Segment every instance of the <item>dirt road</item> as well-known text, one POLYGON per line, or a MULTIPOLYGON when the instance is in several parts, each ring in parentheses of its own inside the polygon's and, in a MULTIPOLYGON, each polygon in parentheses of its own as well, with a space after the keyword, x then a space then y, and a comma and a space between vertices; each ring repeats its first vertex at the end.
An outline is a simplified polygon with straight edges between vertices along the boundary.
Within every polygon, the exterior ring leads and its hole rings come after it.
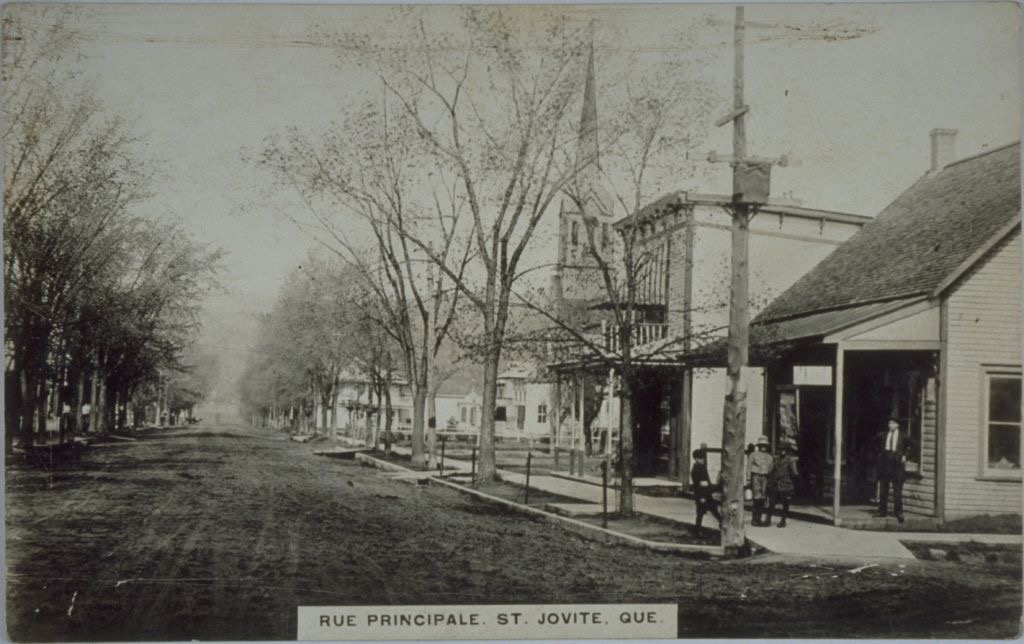
POLYGON ((1016 635, 1021 614, 1020 565, 973 566, 954 562, 883 563, 851 574, 857 563, 779 560, 770 556, 738 562, 699 561, 587 541, 548 524, 510 515, 446 489, 391 480, 360 464, 314 456, 311 448, 259 430, 219 427, 154 431, 136 441, 97 446, 75 461, 48 473, 16 463, 7 467, 7 613, 9 637, 17 641, 193 639, 294 639, 297 605, 336 605, 585 602, 668 602, 680 604, 680 635, 742 636, 1007 637, 1016 635))

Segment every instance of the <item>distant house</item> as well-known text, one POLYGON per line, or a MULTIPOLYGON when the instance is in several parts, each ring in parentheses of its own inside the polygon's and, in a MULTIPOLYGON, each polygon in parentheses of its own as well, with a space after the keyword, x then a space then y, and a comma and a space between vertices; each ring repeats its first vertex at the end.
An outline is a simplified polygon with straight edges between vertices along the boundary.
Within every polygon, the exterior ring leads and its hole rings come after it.
POLYGON ((854 236, 778 297, 752 322, 751 361, 766 368, 764 426, 774 445, 786 437, 798 441, 806 494, 831 501, 836 522, 841 522, 841 506, 869 503, 875 491, 874 465, 880 434, 891 414, 914 439, 904 496, 908 510, 942 519, 979 513, 1021 512, 1021 393, 1022 283, 1019 143, 944 165, 942 151, 952 149, 952 130, 933 130, 933 167, 854 236))
MULTIPOLYGON (((522 367, 512 365, 498 375, 495 417, 495 429, 500 438, 537 438, 550 436, 549 406, 550 402, 549 383, 538 378, 534 372, 522 367)), ((481 420, 482 406, 481 394, 474 388, 458 401, 458 429, 465 431, 479 431, 481 420)))

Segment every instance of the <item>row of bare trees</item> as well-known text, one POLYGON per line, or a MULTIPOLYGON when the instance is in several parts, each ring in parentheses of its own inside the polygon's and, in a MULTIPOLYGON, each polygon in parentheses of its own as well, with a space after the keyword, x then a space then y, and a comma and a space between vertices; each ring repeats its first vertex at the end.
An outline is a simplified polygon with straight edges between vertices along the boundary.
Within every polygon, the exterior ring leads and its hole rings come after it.
POLYGON ((383 436, 389 448, 391 421, 391 386, 398 366, 397 349, 393 338, 384 333, 380 308, 370 285, 358 266, 347 264, 320 249, 293 271, 282 289, 272 310, 260 318, 257 336, 240 383, 240 396, 246 412, 256 425, 297 432, 310 432, 320 427, 335 437, 339 428, 337 413, 342 386, 347 385, 355 398, 346 402, 365 412, 365 426, 347 427, 368 438, 383 436))
POLYGON ((88 403, 93 429, 101 431, 125 424, 129 405, 158 400, 166 408, 171 400, 192 405, 203 387, 182 380, 197 328, 200 299, 213 285, 219 254, 190 239, 178 226, 142 217, 152 170, 135 152, 135 142, 126 124, 107 110, 75 74, 66 59, 75 37, 57 21, 47 29, 19 22, 11 13, 5 20, 3 123, 4 155, 5 438, 8 451, 16 435, 22 446, 29 446, 47 432, 47 417, 59 419, 62 431, 82 427, 88 403))
MULTIPOLYGON (((627 227, 612 251, 596 223, 634 214, 657 192, 677 187, 679 161, 695 143, 710 101, 706 87, 682 77, 680 61, 666 60, 658 73, 630 74, 612 102, 620 108, 602 124, 578 111, 587 78, 593 79, 593 27, 576 23, 558 11, 532 11, 530 25, 519 22, 511 8, 453 7, 454 20, 439 24, 417 8, 400 10, 393 14, 399 41, 360 39, 357 34, 316 34, 319 43, 337 48, 340 66, 355 64, 375 77, 380 90, 346 113, 330 132, 290 132, 272 139, 262 159, 284 186, 300 194, 309 212, 292 216, 308 230, 311 222, 321 241, 362 275, 381 315, 380 324, 395 341, 414 392, 413 454, 424 459, 423 425, 436 379, 434 362, 447 339, 455 338, 483 372, 479 476, 492 478, 496 469, 494 427, 498 373, 510 349, 517 308, 541 318, 555 332, 532 336, 541 345, 560 339, 607 362, 602 369, 616 369, 628 393, 636 376, 631 345, 639 285, 657 251, 643 247, 641 229, 627 227), (561 202, 582 214, 594 277, 611 303, 611 317, 622 340, 611 354, 553 301, 541 276, 549 275, 555 246, 551 223, 561 202), (596 183, 610 199, 592 199, 596 183), (580 145, 584 135, 604 145, 580 145)), ((624 432, 624 478, 629 478, 629 432, 624 432)), ((634 425, 626 402, 623 427, 634 425)), ((629 61, 618 61, 620 70, 630 70, 629 61)))

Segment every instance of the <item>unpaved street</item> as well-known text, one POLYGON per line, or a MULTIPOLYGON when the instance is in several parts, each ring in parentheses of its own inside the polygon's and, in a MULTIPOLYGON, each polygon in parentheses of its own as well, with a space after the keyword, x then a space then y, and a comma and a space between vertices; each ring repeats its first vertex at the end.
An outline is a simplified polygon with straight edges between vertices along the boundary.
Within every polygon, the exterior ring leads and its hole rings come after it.
POLYGON ((7 608, 9 637, 15 640, 293 639, 298 605, 625 602, 679 603, 681 635, 763 636, 1010 637, 1016 634, 1021 613, 1020 566, 1004 564, 976 566, 952 562, 885 563, 850 574, 857 563, 781 560, 770 556, 738 562, 702 561, 589 542, 549 524, 509 515, 450 490, 392 480, 358 463, 313 456, 311 446, 289 442, 282 435, 245 428, 215 427, 147 432, 137 440, 92 447, 76 461, 47 472, 16 463, 7 467, 7 608))

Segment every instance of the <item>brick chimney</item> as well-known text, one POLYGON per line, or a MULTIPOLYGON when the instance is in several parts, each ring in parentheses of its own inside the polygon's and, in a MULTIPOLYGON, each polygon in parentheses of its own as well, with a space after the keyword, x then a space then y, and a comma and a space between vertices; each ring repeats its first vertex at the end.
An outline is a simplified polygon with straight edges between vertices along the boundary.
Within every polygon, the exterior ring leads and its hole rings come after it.
POLYGON ((956 160, 955 139, 958 131, 954 129, 949 129, 938 128, 930 130, 931 146, 931 163, 930 172, 934 173, 939 171, 948 164, 956 160))

